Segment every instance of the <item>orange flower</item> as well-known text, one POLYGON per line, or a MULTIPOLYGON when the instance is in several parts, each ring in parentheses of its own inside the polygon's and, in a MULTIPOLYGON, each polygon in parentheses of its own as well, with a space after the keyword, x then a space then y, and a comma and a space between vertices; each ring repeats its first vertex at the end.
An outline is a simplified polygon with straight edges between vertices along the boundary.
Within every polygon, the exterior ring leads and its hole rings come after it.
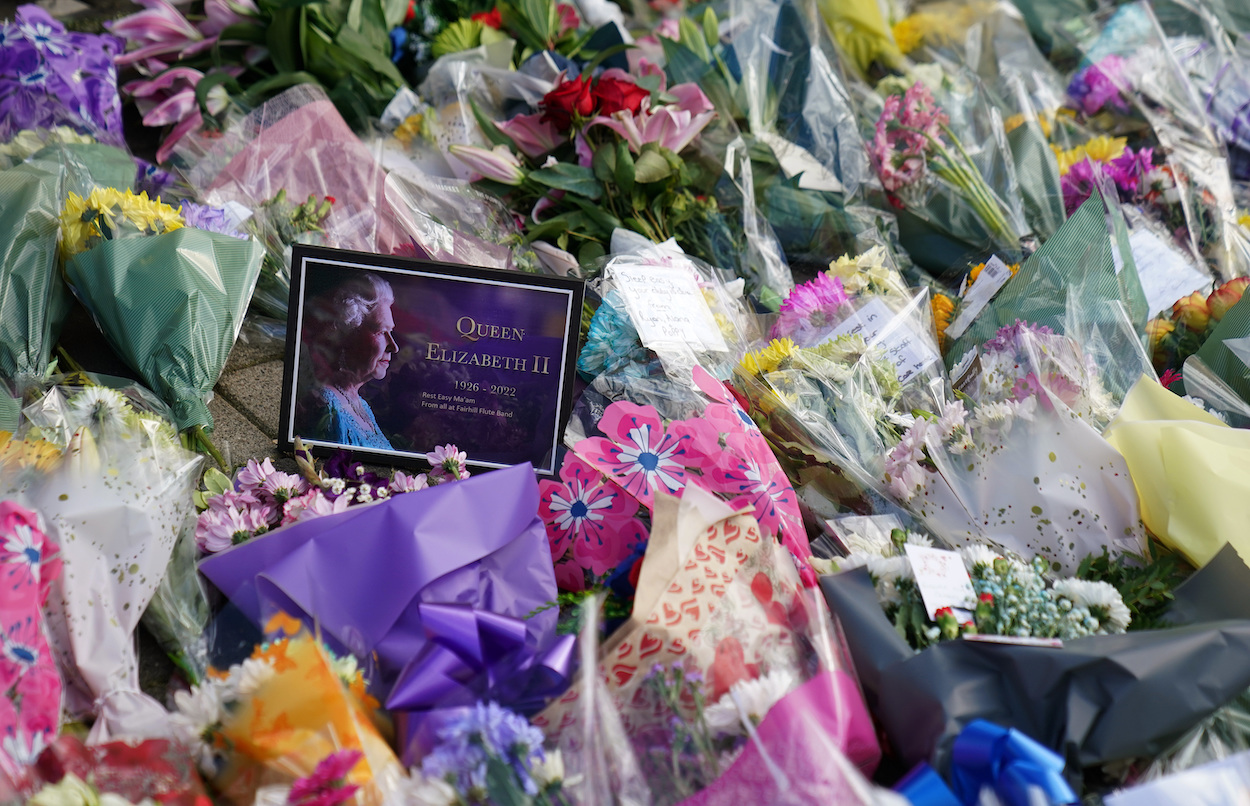
POLYGON ((934 292, 931 301, 931 308, 934 320, 935 329, 938 337, 940 349, 945 350, 946 346, 946 331, 950 324, 954 310, 954 302, 948 297, 943 294, 934 292))
POLYGON ((1174 305, 1172 311, 1174 320, 1180 325, 1184 326, 1193 332, 1200 334, 1205 332, 1211 317, 1211 312, 1208 306, 1206 297, 1199 292, 1196 291, 1190 295, 1177 301, 1174 305))
POLYGON ((1250 277, 1240 277, 1229 281, 1217 288, 1208 296, 1207 301, 1211 319, 1217 322, 1223 318, 1229 309, 1239 302, 1245 290, 1250 284, 1250 277))

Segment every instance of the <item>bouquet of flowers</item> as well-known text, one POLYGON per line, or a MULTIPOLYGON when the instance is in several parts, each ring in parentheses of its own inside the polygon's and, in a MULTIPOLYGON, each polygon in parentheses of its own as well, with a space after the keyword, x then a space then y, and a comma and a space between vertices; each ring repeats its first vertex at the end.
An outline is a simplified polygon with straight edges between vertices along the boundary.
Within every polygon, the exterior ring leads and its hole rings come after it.
POLYGON ((894 86, 878 87, 887 93, 868 152, 893 205, 919 218, 948 236, 979 249, 988 244, 1018 254, 1021 239, 1027 234, 1010 156, 999 144, 1004 137, 994 122, 979 121, 984 105, 972 88, 972 109, 959 111, 971 136, 979 123, 990 126, 989 136, 962 137, 951 127, 951 118, 924 83, 918 80, 904 91, 894 86), (987 141, 977 155, 969 152, 965 142, 987 141), (1005 184, 997 189, 987 181, 986 176, 1006 176, 1005 184))
POLYGON ((380 804, 395 787, 403 769, 373 722, 378 703, 366 692, 364 676, 352 655, 339 657, 304 632, 297 621, 276 616, 271 623, 271 638, 255 648, 252 656, 174 697, 176 708, 170 720, 176 736, 192 750, 201 771, 219 790, 238 802, 245 802, 262 786, 283 782, 290 783, 289 803, 344 802, 354 797, 357 804, 380 804))
POLYGON ((41 513, 47 525, 47 534, 59 545, 63 572, 53 583, 46 611, 50 640, 66 682, 67 712, 77 715, 96 714, 91 736, 100 741, 116 735, 145 738, 164 735, 165 709, 138 689, 138 668, 133 632, 166 571, 176 541, 193 514, 190 494, 200 469, 200 458, 183 449, 171 424, 107 387, 93 385, 80 390, 57 386, 26 410, 27 426, 7 447, 0 473, 0 497, 15 498, 41 513))
POLYGON ((1147 323, 1148 348, 1155 371, 1165 378, 1165 386, 1171 386, 1173 381, 1180 379, 1185 362, 1191 356, 1201 352, 1224 318, 1240 301, 1250 283, 1250 278, 1240 277, 1222 284, 1206 295, 1198 291, 1176 301, 1170 309, 1147 323))
POLYGON ((25 798, 23 802, 40 806, 63 806, 67 804, 99 804, 105 806, 158 803, 174 806, 208 806, 210 802, 192 759, 182 744, 166 739, 149 739, 138 743, 121 741, 87 745, 74 734, 66 734, 54 739, 36 761, 14 780, 16 792, 25 798))
POLYGON ((202 553, 212 554, 242 543, 284 525, 344 511, 347 507, 385 500, 394 495, 421 490, 439 484, 469 478, 464 466, 466 455, 450 443, 425 455, 432 468, 431 473, 410 474, 395 469, 389 479, 367 470, 343 451, 317 468, 298 439, 294 449, 303 476, 277 470, 270 459, 250 460, 236 472, 233 482, 214 470, 206 478, 211 487, 196 500, 201 510, 196 527, 196 543, 202 553))
POLYGON ((1084 636, 1123 633, 1129 625, 1132 617, 1119 592, 1107 582, 1070 578, 1049 580, 1050 565, 1039 556, 1029 562, 974 544, 959 550, 977 597, 971 618, 961 623, 953 607, 938 608, 933 619, 929 618, 904 548, 907 544, 932 548, 932 540, 923 534, 894 528, 887 546, 855 546, 847 558, 834 561, 838 570, 867 566, 886 614, 899 633, 918 651, 938 642, 952 640, 967 635, 989 635, 1068 640, 1084 636))
POLYGON ((206 435, 213 423, 205 399, 220 375, 236 336, 261 267, 262 249, 258 243, 237 232, 221 212, 189 203, 178 210, 140 194, 98 187, 85 198, 71 192, 61 213, 61 238, 66 276, 72 289, 95 320, 112 347, 173 409, 175 425, 225 464, 206 435))

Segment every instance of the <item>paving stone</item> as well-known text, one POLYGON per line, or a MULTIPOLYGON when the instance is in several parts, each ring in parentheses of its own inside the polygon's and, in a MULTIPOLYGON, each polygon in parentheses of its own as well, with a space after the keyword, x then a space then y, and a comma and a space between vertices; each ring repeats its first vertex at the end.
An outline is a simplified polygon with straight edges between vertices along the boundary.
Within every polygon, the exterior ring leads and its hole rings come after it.
POLYGON ((271 361, 236 371, 224 376, 217 386, 217 391, 236 409, 271 439, 276 439, 278 434, 283 368, 283 361, 271 361))
POLYGON ((246 322, 230 354, 223 375, 275 360, 281 361, 284 357, 285 345, 282 339, 261 331, 250 322, 246 322))
POLYGON ((224 399, 219 393, 209 404, 209 409, 214 418, 215 424, 213 441, 222 452, 230 465, 239 465, 251 458, 277 458, 276 447, 272 438, 268 436, 224 399))

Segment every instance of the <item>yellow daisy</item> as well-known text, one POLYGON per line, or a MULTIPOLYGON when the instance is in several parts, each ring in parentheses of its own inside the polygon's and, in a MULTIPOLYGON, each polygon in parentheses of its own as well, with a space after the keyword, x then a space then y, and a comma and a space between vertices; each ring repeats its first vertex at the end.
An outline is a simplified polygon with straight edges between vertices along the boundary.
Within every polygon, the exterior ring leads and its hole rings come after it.
POLYGON ((745 354, 739 365, 739 371, 744 375, 750 376, 775 371, 781 363, 793 355, 796 347, 793 341, 787 338, 772 341, 767 347, 745 354))
POLYGON ((924 14, 913 14, 894 24, 892 31, 896 43, 903 54, 909 54, 923 44, 925 32, 928 22, 924 14))
POLYGON ((1124 153, 1127 143, 1126 138, 1122 137, 1112 138, 1105 135, 1100 135, 1086 142, 1083 146, 1086 156, 1100 163, 1107 163, 1119 157, 1124 153))
POLYGON ((951 322, 954 310, 954 303, 952 299, 943 294, 935 292, 931 298, 931 308, 940 348, 945 352, 946 344, 946 331, 951 322))

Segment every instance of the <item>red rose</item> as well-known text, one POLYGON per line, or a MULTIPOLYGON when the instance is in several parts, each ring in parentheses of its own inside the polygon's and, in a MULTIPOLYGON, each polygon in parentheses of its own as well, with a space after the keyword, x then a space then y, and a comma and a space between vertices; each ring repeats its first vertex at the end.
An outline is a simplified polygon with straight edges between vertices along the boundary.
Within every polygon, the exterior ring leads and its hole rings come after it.
POLYGON ((589 81, 579 76, 573 80, 563 82, 543 97, 539 107, 543 110, 541 122, 550 122, 563 132, 570 127, 574 113, 582 117, 589 117, 594 111, 596 106, 589 81))
POLYGON ((471 14, 471 20, 483 23, 486 26, 498 30, 502 28, 501 11, 497 7, 488 12, 482 12, 471 14))
POLYGON ((591 93, 602 115, 611 115, 619 111, 627 111, 631 114, 637 114, 644 99, 650 96, 649 92, 635 83, 613 78, 600 78, 591 93))

